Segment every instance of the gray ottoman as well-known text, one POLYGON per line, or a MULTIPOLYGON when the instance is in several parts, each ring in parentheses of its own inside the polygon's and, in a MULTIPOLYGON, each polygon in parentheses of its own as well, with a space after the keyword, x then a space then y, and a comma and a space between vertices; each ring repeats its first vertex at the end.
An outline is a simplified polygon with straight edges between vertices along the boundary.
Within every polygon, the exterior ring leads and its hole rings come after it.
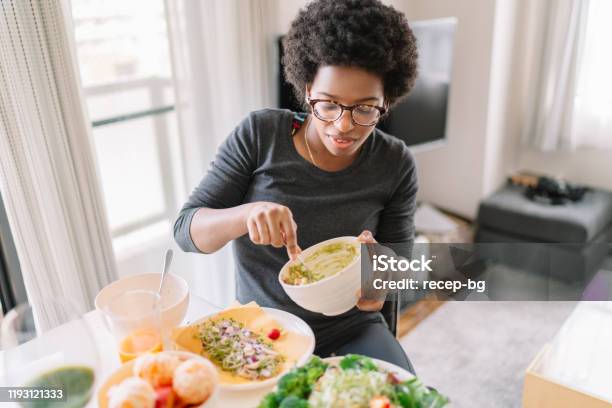
POLYGON ((608 253, 612 239, 612 193, 599 190, 588 191, 582 201, 556 206, 535 202, 526 198, 522 187, 508 184, 492 195, 481 202, 477 219, 476 242, 501 243, 534 243, 529 245, 516 245, 517 251, 508 255, 509 262, 518 267, 524 259, 534 259, 545 248, 547 252, 542 272, 566 281, 585 282, 597 271, 601 263, 608 253))

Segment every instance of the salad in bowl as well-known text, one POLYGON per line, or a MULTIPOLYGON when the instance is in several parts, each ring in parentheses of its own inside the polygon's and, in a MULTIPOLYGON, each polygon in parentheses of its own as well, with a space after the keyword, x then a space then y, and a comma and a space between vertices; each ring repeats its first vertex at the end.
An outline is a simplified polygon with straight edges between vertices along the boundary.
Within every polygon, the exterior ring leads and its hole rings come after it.
POLYGON ((311 253, 304 259, 304 263, 299 262, 289 266, 284 274, 280 277, 286 284, 293 285, 304 285, 316 282, 328 277, 334 276, 355 261, 359 255, 359 245, 352 242, 334 242, 323 245, 315 251, 311 253))
POLYGON ((345 408, 442 408, 450 401, 435 390, 427 387, 411 374, 398 367, 386 362, 355 354, 350 354, 343 357, 335 357, 324 359, 314 356, 303 366, 294 369, 281 377, 274 392, 269 392, 260 402, 257 408, 322 408, 326 407, 345 408))
POLYGON ((347 311, 354 307, 358 302, 357 292, 361 285, 361 244, 356 237, 346 236, 326 240, 308 248, 302 252, 301 261, 290 261, 285 264, 279 273, 278 279, 281 286, 286 293, 293 301, 304 309, 330 316, 338 315, 347 311))

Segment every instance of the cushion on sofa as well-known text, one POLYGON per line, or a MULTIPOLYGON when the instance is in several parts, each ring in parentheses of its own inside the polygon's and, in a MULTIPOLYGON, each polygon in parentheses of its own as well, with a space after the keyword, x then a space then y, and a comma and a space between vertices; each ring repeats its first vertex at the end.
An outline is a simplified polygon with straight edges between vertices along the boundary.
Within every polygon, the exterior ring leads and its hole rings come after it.
POLYGON ((588 242, 601 232, 612 220, 612 193, 599 190, 592 190, 586 193, 582 201, 568 204, 555 206, 532 201, 524 196, 524 187, 508 184, 492 195, 481 202, 478 215, 478 223, 482 226, 507 233, 515 234, 526 239, 532 239, 536 242, 548 242, 581 243, 588 242))

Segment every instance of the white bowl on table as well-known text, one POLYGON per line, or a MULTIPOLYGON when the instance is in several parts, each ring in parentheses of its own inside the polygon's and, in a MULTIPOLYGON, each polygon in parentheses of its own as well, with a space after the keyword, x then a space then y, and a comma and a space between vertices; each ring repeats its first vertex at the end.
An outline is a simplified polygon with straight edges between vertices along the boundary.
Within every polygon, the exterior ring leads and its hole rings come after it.
MULTIPOLYGON (((189 288, 186 281, 181 277, 172 273, 167 273, 161 295, 161 311, 162 327, 167 328, 171 328, 181 324, 186 315, 189 304, 189 288)), ((103 311, 105 306, 114 298, 121 294, 131 290, 143 289, 157 292, 159 288, 161 273, 144 273, 124 277, 117 280, 104 287, 98 294, 95 299, 95 305, 98 310, 103 311)))
MULTIPOLYGON (((411 379, 415 377, 414 375, 405 369, 389 362, 371 357, 369 357, 379 369, 395 375, 400 382, 406 381, 411 379)), ((329 357, 321 359, 327 363, 334 366, 338 366, 342 359, 346 356, 336 356, 332 357, 329 357)))
MULTIPOLYGON (((357 293, 361 285, 361 253, 347 266, 337 273, 333 275, 312 283, 301 285, 291 285, 284 282, 282 278, 288 270, 295 262, 290 261, 285 264, 278 275, 279 282, 289 297, 302 308, 329 316, 334 316, 346 312, 355 306, 358 300, 357 293)), ((324 246, 329 244, 345 242, 360 245, 356 237, 346 236, 326 240, 310 247, 302 252, 302 257, 306 258, 324 246)))

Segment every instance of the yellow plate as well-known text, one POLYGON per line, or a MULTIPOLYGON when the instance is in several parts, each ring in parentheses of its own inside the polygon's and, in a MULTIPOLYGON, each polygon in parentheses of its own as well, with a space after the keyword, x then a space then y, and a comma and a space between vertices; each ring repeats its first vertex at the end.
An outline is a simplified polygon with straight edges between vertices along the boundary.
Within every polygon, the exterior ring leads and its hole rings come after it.
POLYGON ((274 349, 286 358, 277 375, 268 379, 254 381, 234 375, 217 367, 220 381, 220 388, 227 391, 250 390, 259 389, 273 386, 282 375, 296 366, 303 365, 313 353, 315 344, 314 334, 308 325, 297 316, 281 310, 258 306, 254 301, 245 305, 234 305, 220 312, 206 316, 189 325, 173 329, 173 336, 174 347, 180 350, 189 351, 206 357, 206 354, 198 337, 198 324, 212 318, 232 318, 241 323, 250 330, 261 335, 265 338, 271 329, 276 328, 280 329, 284 332, 278 340, 272 342, 274 349))

